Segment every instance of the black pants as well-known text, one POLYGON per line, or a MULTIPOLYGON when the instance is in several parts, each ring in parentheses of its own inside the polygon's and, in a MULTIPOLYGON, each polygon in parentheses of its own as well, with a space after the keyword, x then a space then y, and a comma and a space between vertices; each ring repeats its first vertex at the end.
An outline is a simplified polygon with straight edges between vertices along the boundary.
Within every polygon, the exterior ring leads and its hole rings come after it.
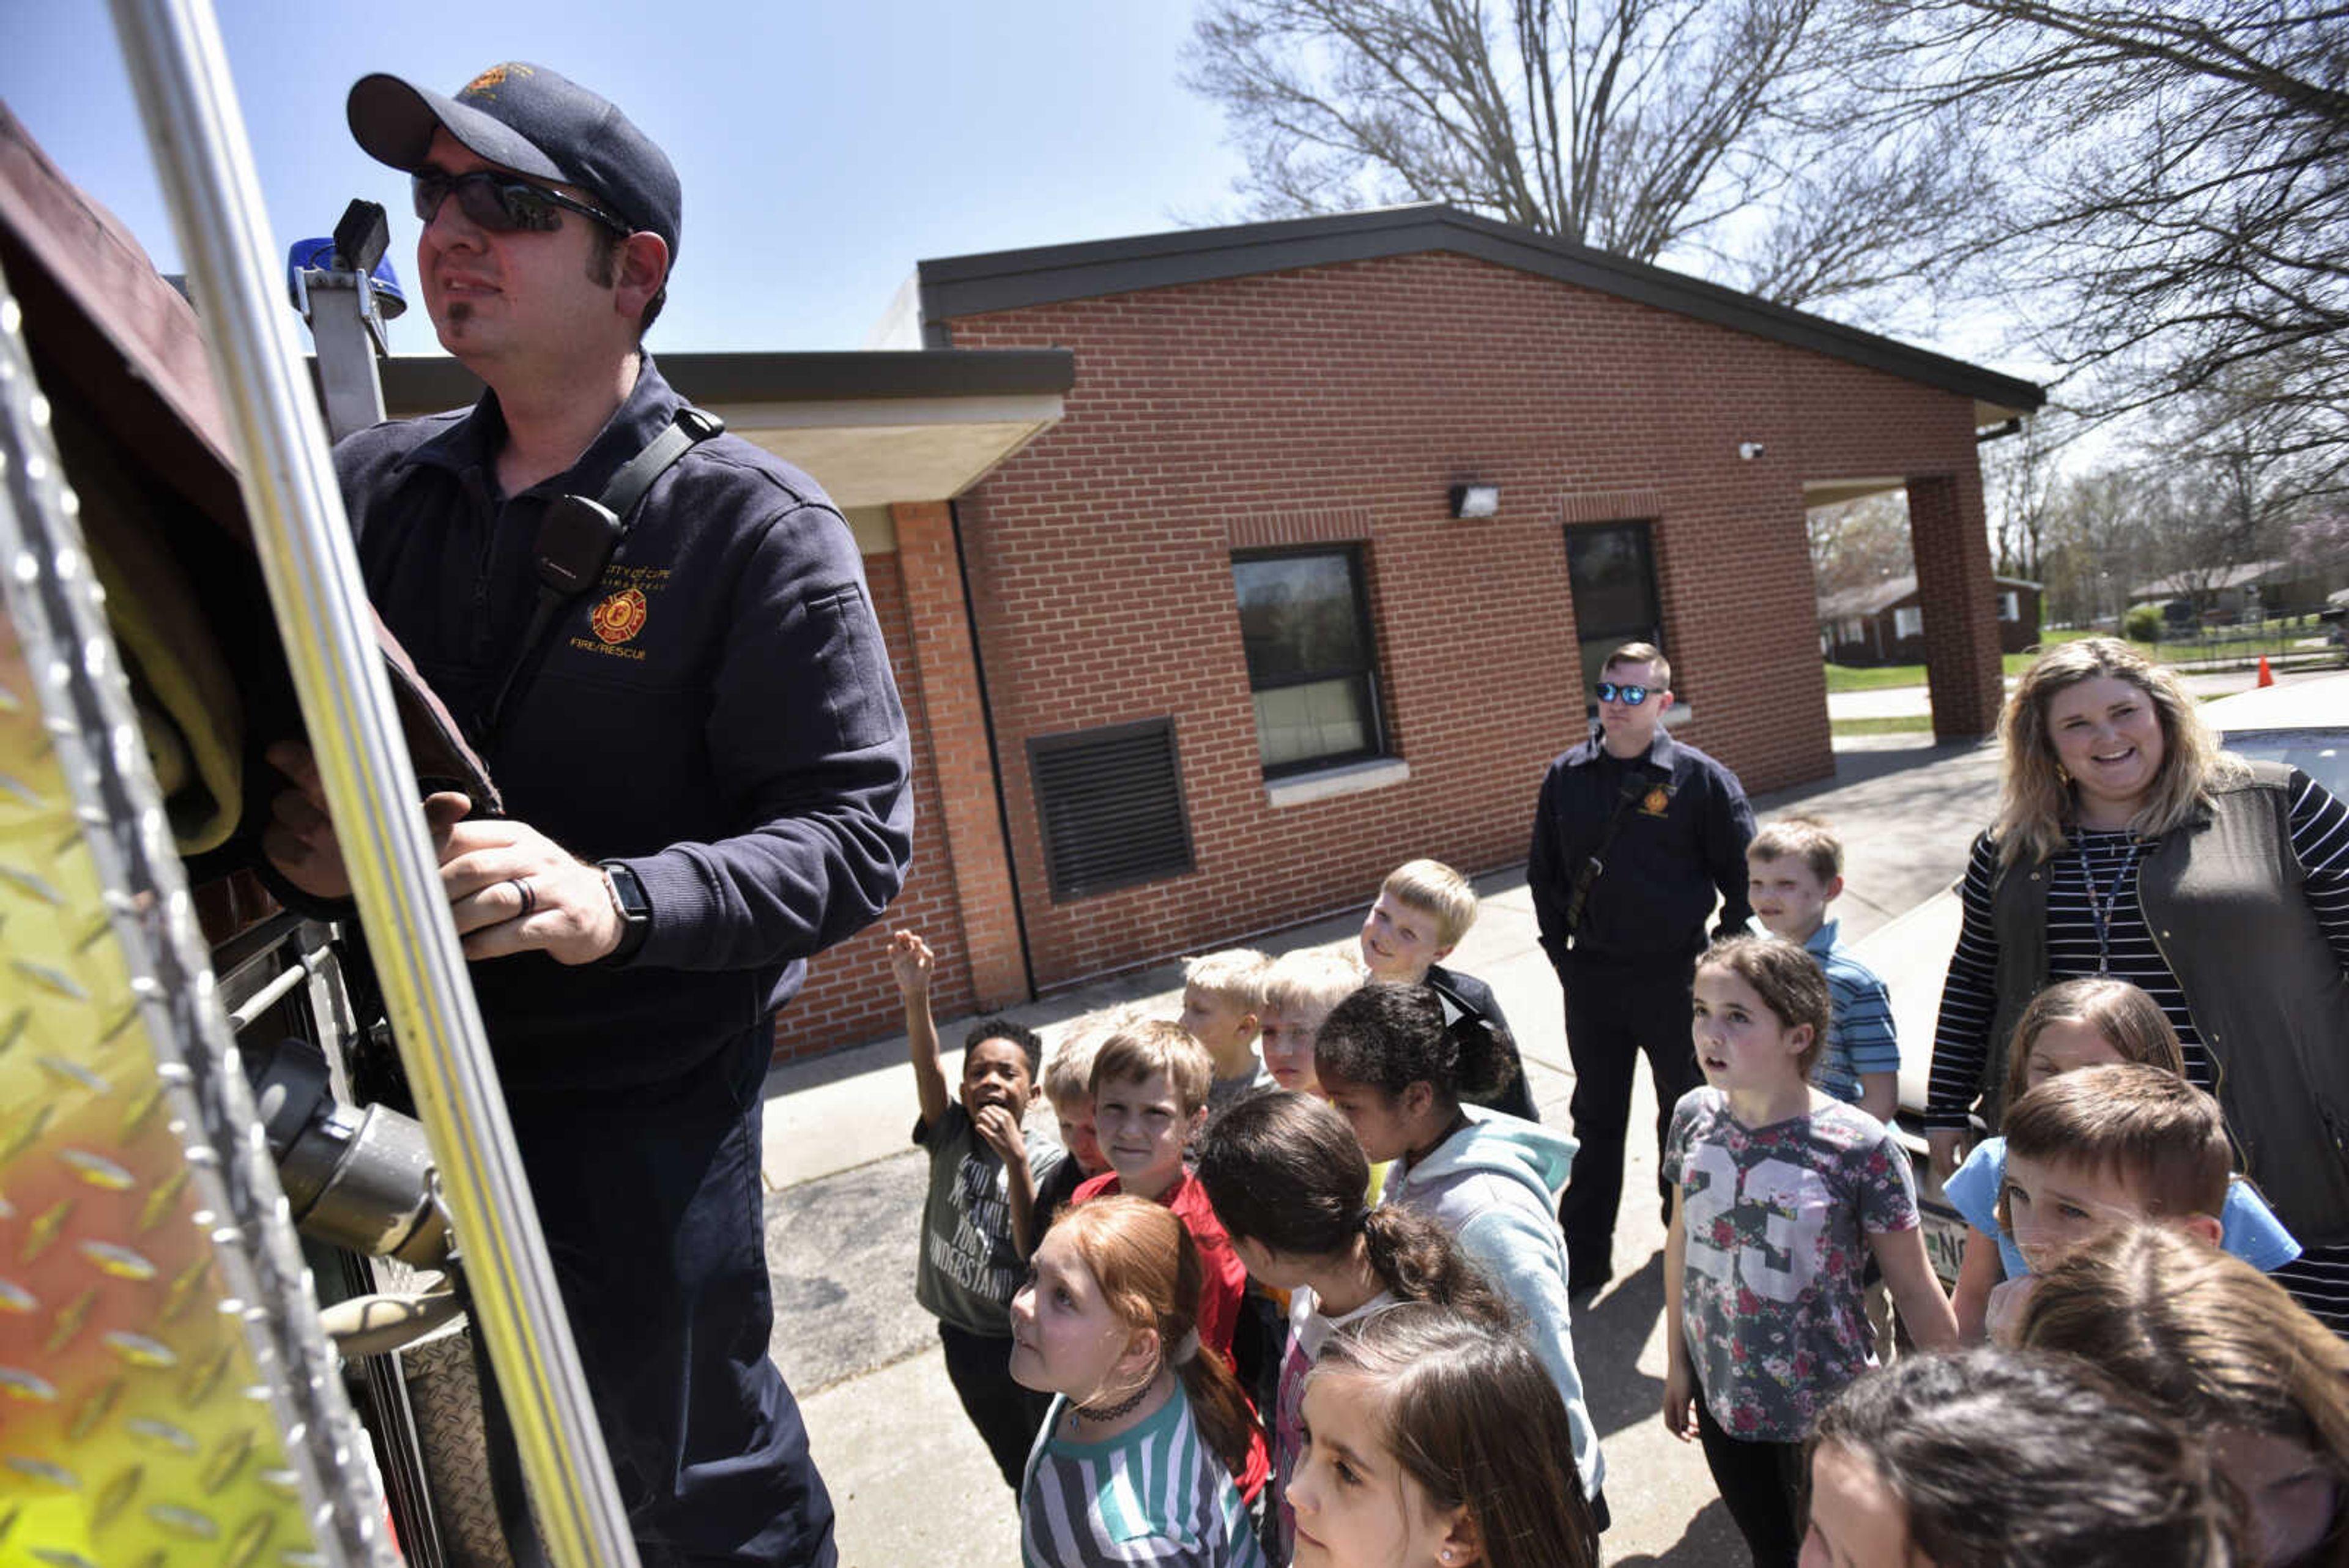
MULTIPOLYGON (((1622 1175, 1634 1076, 1639 1053, 1646 1052, 1658 1103, 1657 1134, 1659 1155, 1677 1100, 1702 1081, 1691 1042, 1691 961, 1679 960, 1649 965, 1613 964, 1570 953, 1562 973, 1568 1053, 1577 1077, 1569 1108, 1578 1147, 1558 1212, 1573 1274, 1596 1279, 1609 1273, 1612 1239, 1622 1194, 1622 1175)), ((1668 1220, 1671 1188, 1659 1174, 1658 1187, 1668 1220)))
POLYGON ((771 1048, 771 1030, 763 1023, 678 1079, 619 1090, 510 1092, 509 1107, 596 1413, 644 1566, 750 1563, 829 1568, 837 1562, 832 1502, 812 1461, 800 1409, 767 1352, 773 1321, 760 1176, 761 1087, 771 1048))
POLYGON ((1799 1501, 1804 1481, 1803 1444, 1747 1440, 1730 1436, 1714 1421, 1701 1391, 1695 1402, 1700 1439, 1710 1471, 1736 1526, 1746 1540, 1755 1568, 1796 1568, 1804 1531, 1799 1501))
POLYGON ((1054 1397, 1027 1388, 1012 1377, 1007 1368, 1013 1343, 1009 1335, 982 1335, 941 1321, 938 1326, 947 1375, 965 1412, 991 1453, 1005 1481, 1017 1493, 1022 1482, 1026 1462, 1054 1397))

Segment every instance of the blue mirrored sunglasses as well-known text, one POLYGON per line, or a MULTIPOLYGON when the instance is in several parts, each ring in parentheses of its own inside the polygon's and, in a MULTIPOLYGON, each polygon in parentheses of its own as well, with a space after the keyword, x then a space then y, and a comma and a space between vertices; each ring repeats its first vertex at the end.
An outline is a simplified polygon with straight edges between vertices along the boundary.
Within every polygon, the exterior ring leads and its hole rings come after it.
POLYGON ((1600 702, 1621 702, 1628 705, 1636 706, 1645 702, 1651 691, 1646 686, 1632 684, 1623 685, 1603 680, 1595 685, 1595 695, 1600 702))

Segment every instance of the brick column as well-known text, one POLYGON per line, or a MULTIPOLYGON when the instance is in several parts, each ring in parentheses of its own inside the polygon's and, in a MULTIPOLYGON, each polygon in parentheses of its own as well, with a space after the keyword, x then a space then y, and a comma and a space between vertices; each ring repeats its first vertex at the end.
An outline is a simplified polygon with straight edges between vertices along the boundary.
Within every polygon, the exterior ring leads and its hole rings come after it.
POLYGON ((1999 630, 1979 471, 1971 462, 1959 473, 1909 477, 1907 487, 1935 735, 1943 741, 1993 733, 2003 698, 1999 630))
POLYGON ((984 713, 949 507, 943 502, 892 504, 899 572, 905 596, 911 643, 936 776, 936 793, 975 1007, 988 1012, 1029 999, 1008 855, 1000 829, 998 784, 988 750, 984 713))

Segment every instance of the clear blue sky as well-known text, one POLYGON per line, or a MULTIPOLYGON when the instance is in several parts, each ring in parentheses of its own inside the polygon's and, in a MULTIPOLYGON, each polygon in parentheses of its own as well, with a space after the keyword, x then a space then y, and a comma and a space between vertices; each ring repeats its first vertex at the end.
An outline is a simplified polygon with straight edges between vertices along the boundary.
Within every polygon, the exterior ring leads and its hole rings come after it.
MULTIPOLYGON (((1241 215, 1232 185, 1244 162, 1224 141, 1220 115, 1176 79, 1192 9, 1187 0, 676 0, 621 5, 607 0, 419 0, 378 6, 214 0, 280 252, 295 238, 326 233, 352 196, 382 202, 393 215, 392 259, 411 289, 416 231, 403 178, 368 160, 349 139, 342 106, 352 80, 382 69, 448 93, 498 60, 528 59, 568 74, 615 100, 678 164, 686 196, 682 244, 669 306, 648 342, 655 350, 857 348, 918 259, 1145 233, 1241 215)), ((107 8, 96 0, 0 0, 0 96, 65 171, 122 218, 166 272, 179 269, 174 243, 107 8)), ((392 327, 395 352, 434 351, 420 307, 392 327)))

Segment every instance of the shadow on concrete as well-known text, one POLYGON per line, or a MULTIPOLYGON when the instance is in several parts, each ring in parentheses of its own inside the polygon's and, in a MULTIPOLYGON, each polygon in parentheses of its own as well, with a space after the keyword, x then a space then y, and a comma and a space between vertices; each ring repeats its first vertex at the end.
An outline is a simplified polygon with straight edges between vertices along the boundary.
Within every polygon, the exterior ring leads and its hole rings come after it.
POLYGON ((893 1364, 936 1344, 936 1320, 914 1300, 913 1286, 927 1171, 926 1157, 911 1151, 765 1197, 766 1251, 778 1321, 771 1353, 795 1392, 804 1397, 870 1369, 893 1364))
POLYGON ((1830 776, 1754 797, 1754 804, 1758 814, 1785 809, 1816 795, 1936 765, 1954 758, 1965 756, 1994 742, 1986 737, 1914 745, 1838 750, 1835 753, 1836 769, 1830 776))
POLYGON ((1837 777, 1755 798, 1756 814, 1765 818, 1792 810, 1823 815, 1838 830, 1846 849, 1845 892, 1830 912, 1840 921, 1842 940, 1848 944, 1949 888, 1962 875, 1971 844, 1996 815, 2000 753, 1994 742, 1982 742, 1892 750, 1839 752, 1837 777))
POLYGON ((1662 1388, 1661 1380, 1639 1371, 1636 1366, 1663 1309, 1662 1254, 1655 1251, 1640 1270, 1618 1278, 1596 1301, 1578 1308, 1574 1314, 1573 1333, 1578 1364, 1583 1375, 1587 1409, 1601 1439, 1630 1428, 1660 1419, 1662 1388))
POLYGON ((1744 1542, 1729 1517, 1725 1504, 1716 1498, 1692 1518, 1681 1539, 1660 1553, 1643 1553, 1608 1559, 1612 1568, 1716 1568, 1750 1562, 1744 1542))

